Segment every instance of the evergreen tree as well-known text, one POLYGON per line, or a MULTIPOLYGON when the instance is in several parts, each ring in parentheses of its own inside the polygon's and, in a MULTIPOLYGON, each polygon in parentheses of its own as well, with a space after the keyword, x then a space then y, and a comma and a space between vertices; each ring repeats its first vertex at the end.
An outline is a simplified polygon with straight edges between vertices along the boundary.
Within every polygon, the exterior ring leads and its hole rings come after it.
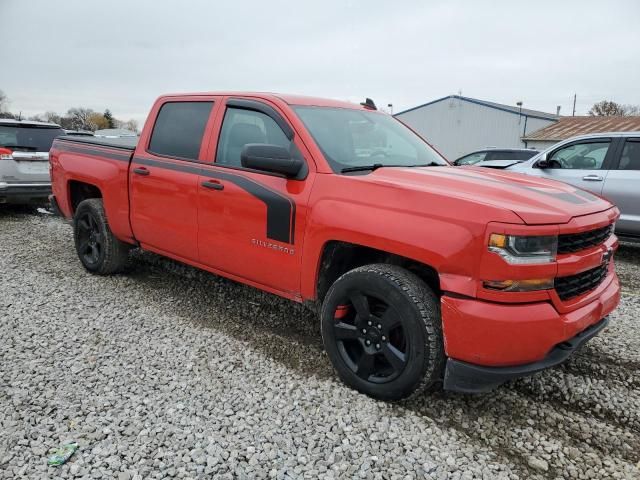
POLYGON ((115 128, 115 124, 113 115, 112 114, 109 109, 106 109, 103 115, 104 119, 108 122, 107 123, 109 129, 115 128))

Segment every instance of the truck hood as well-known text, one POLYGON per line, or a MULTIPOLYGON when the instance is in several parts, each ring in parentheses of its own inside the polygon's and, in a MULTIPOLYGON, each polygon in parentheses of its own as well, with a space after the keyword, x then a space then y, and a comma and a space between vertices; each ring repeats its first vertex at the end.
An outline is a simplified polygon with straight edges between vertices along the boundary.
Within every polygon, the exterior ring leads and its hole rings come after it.
POLYGON ((574 217, 600 212, 612 208, 612 204, 606 200, 589 192, 561 182, 500 170, 478 167, 442 167, 409 168, 383 167, 363 177, 370 182, 444 196, 486 205, 495 208, 509 210, 521 218, 524 223, 532 225, 539 224, 567 223, 574 217))

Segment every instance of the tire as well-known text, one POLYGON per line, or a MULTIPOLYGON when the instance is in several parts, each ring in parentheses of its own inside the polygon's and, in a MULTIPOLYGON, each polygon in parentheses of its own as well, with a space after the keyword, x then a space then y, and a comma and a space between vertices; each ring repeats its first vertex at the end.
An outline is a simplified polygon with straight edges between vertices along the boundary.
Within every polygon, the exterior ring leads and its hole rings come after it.
POLYGON ((357 268, 342 275, 330 288, 324 300, 321 311, 321 329, 325 349, 333 365, 342 381, 353 388, 376 399, 391 401, 399 400, 440 387, 445 363, 439 300, 432 290, 417 276, 398 266, 383 264, 375 264, 357 268))
POLYGON ((104 210, 102 199, 94 199, 83 200, 78 206, 74 215, 73 225, 74 231, 74 240, 77 254, 82 264, 89 272, 100 275, 107 275, 123 271, 128 263, 128 256, 131 246, 117 239, 110 230, 104 210))

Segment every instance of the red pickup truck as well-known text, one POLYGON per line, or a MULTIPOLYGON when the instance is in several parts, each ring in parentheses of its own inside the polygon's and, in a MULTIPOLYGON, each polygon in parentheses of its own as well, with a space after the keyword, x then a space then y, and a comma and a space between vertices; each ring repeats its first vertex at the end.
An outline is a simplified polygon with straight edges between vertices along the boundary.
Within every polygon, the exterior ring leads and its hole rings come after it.
POLYGON ((611 258, 618 244, 612 228, 620 213, 609 201, 569 185, 533 177, 473 167, 453 168, 428 143, 399 121, 377 110, 371 100, 359 105, 323 99, 259 93, 204 93, 161 96, 155 103, 136 145, 87 138, 61 137, 54 142, 50 157, 54 206, 73 223, 76 250, 84 268, 97 274, 112 274, 125 268, 130 247, 139 247, 317 308, 325 348, 341 380, 375 398, 394 400, 436 387, 462 392, 485 392, 507 381, 558 364, 607 325, 608 315, 619 303, 619 284, 611 258))

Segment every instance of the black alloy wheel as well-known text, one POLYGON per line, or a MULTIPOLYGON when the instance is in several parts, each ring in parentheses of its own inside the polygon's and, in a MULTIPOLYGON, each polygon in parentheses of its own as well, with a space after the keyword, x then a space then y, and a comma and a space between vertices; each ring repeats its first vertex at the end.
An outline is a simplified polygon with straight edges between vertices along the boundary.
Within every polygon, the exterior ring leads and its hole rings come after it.
POLYGON ((104 250, 104 237, 101 233, 97 221, 92 212, 88 211, 77 218, 78 253, 83 263, 89 266, 97 266, 100 260, 100 256, 104 250))
POLYGON ((348 293, 348 303, 339 305, 336 310, 337 317, 333 327, 335 337, 341 357, 356 375, 364 380, 375 383, 386 383, 398 377, 406 367, 409 351, 409 345, 406 341, 406 334, 400 315, 384 300, 359 290, 354 290, 348 293))
POLYGON ((323 301, 321 316, 322 337, 327 354, 338 374, 345 383, 363 393, 382 400, 399 400, 426 390, 436 389, 441 384, 445 359, 439 303, 439 299, 429 287, 418 276, 399 266, 384 264, 373 264, 356 268, 344 274, 333 283, 323 301))

